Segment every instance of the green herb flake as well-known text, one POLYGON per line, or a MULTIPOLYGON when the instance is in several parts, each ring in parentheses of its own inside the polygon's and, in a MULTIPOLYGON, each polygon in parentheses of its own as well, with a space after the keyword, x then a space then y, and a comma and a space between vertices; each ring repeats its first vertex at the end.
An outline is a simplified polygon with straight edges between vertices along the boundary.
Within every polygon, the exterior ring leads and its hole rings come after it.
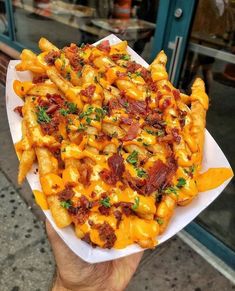
POLYGON ((179 188, 181 188, 186 185, 186 180, 183 178, 181 177, 177 179, 178 182, 176 186, 179 188))
POLYGON ((144 169, 136 168, 137 174, 138 177, 142 178, 146 178, 148 176, 145 170, 144 169))
POLYGON ((86 116, 88 116, 93 113, 94 108, 91 106, 89 106, 88 109, 80 114, 79 117, 81 119, 86 116))
POLYGON ((128 102, 124 102, 123 106, 124 104, 124 108, 125 106, 126 108, 130 105, 129 104, 128 102))
POLYGON ((141 73, 142 72, 137 72, 139 71, 135 72, 136 76, 142 76, 141 73))
POLYGON ((68 209, 72 206, 72 204, 71 200, 67 200, 65 201, 61 201, 60 204, 63 208, 68 209))
POLYGON ((126 161, 130 164, 136 166, 136 165, 138 161, 138 153, 135 149, 127 158, 126 161))
POLYGON ((135 202, 133 206, 132 207, 133 210, 137 210, 137 209, 139 206, 140 198, 139 197, 135 197, 135 202))
POLYGON ((92 120, 90 117, 87 117, 86 119, 86 123, 90 125, 92 120))
POLYGON ((113 121, 115 122, 119 119, 117 117, 113 117, 112 120, 113 121))
POLYGON ((79 72, 78 70, 77 75, 79 78, 82 76, 82 72, 80 71, 79 72))
POLYGON ((143 146, 147 146, 146 147, 150 145, 151 144, 145 143, 147 142, 143 142, 143 146))
POLYGON ((77 110, 77 105, 75 103, 69 102, 68 101, 67 105, 69 113, 74 114, 76 114, 78 109, 77 110))
POLYGON ((123 55, 121 58, 123 60, 128 61, 132 58, 128 55, 123 55))
POLYGON ((132 73, 130 72, 128 72, 127 75, 130 79, 132 77, 132 73))
POLYGON ((85 131, 87 127, 83 124, 81 122, 80 125, 78 127, 78 131, 80 132, 85 131))
POLYGON ((175 193, 173 194, 178 195, 178 191, 177 193, 178 189, 179 188, 172 186, 169 187, 164 190, 164 193, 168 194, 175 193))
POLYGON ((59 110, 59 113, 64 116, 67 116, 69 112, 67 111, 69 110, 67 110, 63 108, 59 110))
POLYGON ((164 131, 162 130, 160 130, 155 134, 159 137, 164 136, 164 131))
POLYGON ((100 199, 100 204, 105 207, 108 208, 112 207, 111 206, 110 201, 110 197, 107 197, 105 198, 101 200, 100 199))
POLYGON ((48 123, 52 120, 51 119, 47 113, 46 114, 46 109, 44 107, 38 106, 37 109, 38 111, 36 112, 37 118, 38 123, 48 123))
POLYGON ((164 219, 160 218, 156 218, 157 223, 160 225, 162 225, 164 223, 164 219))
POLYGON ((154 131, 153 130, 145 129, 145 131, 149 134, 154 135, 154 131))

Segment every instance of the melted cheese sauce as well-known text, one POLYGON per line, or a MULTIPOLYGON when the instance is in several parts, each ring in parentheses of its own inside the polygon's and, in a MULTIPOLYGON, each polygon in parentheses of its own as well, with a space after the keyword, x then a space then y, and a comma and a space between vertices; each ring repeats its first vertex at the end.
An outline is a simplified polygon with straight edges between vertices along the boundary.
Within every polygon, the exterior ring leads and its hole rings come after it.
POLYGON ((219 186, 224 183, 227 179, 228 179, 234 176, 232 169, 230 168, 210 168, 210 169, 205 172, 206 173, 199 174, 199 175, 196 180, 198 189, 198 191, 202 192, 210 190, 215 188, 219 186))

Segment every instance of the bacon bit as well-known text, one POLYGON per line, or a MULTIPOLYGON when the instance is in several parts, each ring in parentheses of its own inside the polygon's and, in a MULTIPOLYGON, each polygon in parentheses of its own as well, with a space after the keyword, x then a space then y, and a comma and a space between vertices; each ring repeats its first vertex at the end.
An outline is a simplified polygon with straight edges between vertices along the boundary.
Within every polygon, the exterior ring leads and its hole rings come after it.
POLYGON ((187 112, 186 111, 178 110, 179 118, 179 122, 182 129, 185 125, 185 118, 187 114, 187 112))
POLYGON ((49 102, 52 104, 55 103, 53 104, 57 104, 61 106, 63 105, 65 101, 63 97, 61 95, 57 94, 51 94, 47 93, 46 96, 49 102))
POLYGON ((14 112, 18 114, 19 114, 20 117, 23 117, 23 114, 22 110, 23 106, 18 106, 14 108, 14 112))
POLYGON ((49 65, 54 65, 55 61, 59 56, 60 58, 60 52, 58 51, 50 51, 44 58, 45 62, 49 65))
POLYGON ((75 193, 71 187, 70 186, 66 186, 64 190, 63 190, 58 193, 59 197, 59 200, 64 201, 71 199, 74 195, 75 193))
POLYGON ((133 73, 137 71, 138 69, 142 67, 141 65, 136 63, 137 62, 132 61, 128 61, 127 63, 127 67, 126 68, 127 72, 133 73))
POLYGON ((110 45, 109 40, 105 40, 101 42, 97 45, 97 47, 98 49, 103 51, 109 53, 111 49, 110 45))
POLYGON ((114 229, 105 221, 103 224, 100 224, 96 225, 96 227, 98 230, 100 239, 106 243, 102 246, 105 248, 111 249, 114 245, 116 240, 117 240, 114 229))
POLYGON ((179 129, 175 128, 174 128, 171 130, 174 141, 178 144, 180 143, 181 139, 180 135, 179 134, 179 129))
POLYGON ((115 98, 111 98, 113 99, 110 99, 108 104, 109 112, 110 113, 111 113, 113 109, 117 109, 121 108, 121 107, 117 99, 115 98))
POLYGON ((110 208, 108 208, 103 205, 101 205, 98 209, 101 214, 107 216, 111 215, 110 214, 110 208))
POLYGON ((89 214, 91 206, 89 200, 83 195, 82 195, 77 202, 77 207, 72 207, 74 206, 69 207, 68 212, 73 216, 72 218, 75 224, 81 224, 85 223, 85 221, 89 218, 89 214))
POLYGON ((102 180, 107 184, 111 185, 115 185, 117 181, 116 177, 112 174, 112 172, 107 169, 103 169, 99 174, 102 180))
POLYGON ((122 116, 120 119, 120 123, 127 124, 127 125, 131 125, 133 121, 131 118, 125 117, 122 116))
POLYGON ((139 129, 139 125, 140 124, 136 123, 133 122, 129 128, 127 132, 127 133, 122 140, 123 141, 130 141, 136 138, 138 134, 139 129))
POLYGON ((146 84, 148 84, 148 87, 151 91, 156 92, 157 92, 158 88, 156 82, 152 81, 150 81, 146 84))
POLYGON ((85 234, 83 238, 81 238, 81 240, 87 243, 93 247, 94 249, 97 245, 91 241, 90 237, 90 233, 89 232, 85 234))
POLYGON ((124 160, 122 156, 116 153, 109 157, 108 160, 108 165, 110 168, 112 173, 115 177, 117 180, 121 178, 125 169, 124 160))
POLYGON ((50 101, 42 98, 40 95, 38 98, 38 106, 42 107, 46 107, 50 105, 50 101))
POLYGON ((146 119, 146 123, 149 125, 154 127, 157 128, 161 129, 163 127, 162 122, 163 124, 162 115, 160 113, 152 111, 154 112, 150 113, 149 113, 146 119))
POLYGON ((90 102, 91 100, 91 99, 95 91, 96 87, 96 86, 92 84, 90 85, 83 90, 82 89, 80 93, 88 98, 89 98, 90 102))
POLYGON ((120 78, 124 78, 128 75, 124 72, 121 72, 117 71, 116 74, 117 77, 120 78))
POLYGON ((47 114, 51 114, 55 112, 57 110, 58 106, 57 104, 53 104, 49 106, 49 107, 46 111, 47 114))
POLYGON ((171 102, 170 98, 165 98, 165 99, 161 105, 160 108, 161 110, 165 110, 169 105, 170 107, 171 102))
POLYGON ((33 77, 33 81, 32 81, 34 84, 43 83, 48 79, 49 79, 47 75, 39 75, 41 76, 37 76, 33 77))
POLYGON ((146 115, 147 113, 147 103, 144 101, 138 101, 130 99, 125 98, 125 95, 124 98, 120 98, 119 101, 120 105, 121 105, 126 108, 127 112, 132 115, 136 115, 135 116, 139 114, 142 115, 146 115), (128 107, 126 107, 126 105, 128 102, 128 107))
POLYGON ((144 188, 146 184, 146 180, 144 179, 140 179, 132 177, 128 171, 124 171, 126 172, 123 175, 123 179, 122 181, 125 185, 125 182, 129 187, 135 191, 136 191, 140 194, 144 195, 144 188))
POLYGON ((177 89, 173 89, 172 92, 175 99, 176 100, 180 100, 180 91, 177 89))
POLYGON ((90 182, 90 180, 92 172, 92 167, 89 165, 84 163, 84 164, 81 165, 78 170, 79 170, 80 177, 79 180, 83 185, 88 186, 89 186, 90 182))
POLYGON ((114 54, 109 57, 114 61, 117 61, 122 58, 123 55, 121 54, 114 54))
POLYGON ((172 177, 172 172, 175 172, 175 165, 174 168, 171 164, 172 168, 163 163, 161 160, 157 160, 151 168, 149 169, 148 174, 149 177, 147 181, 146 180, 145 194, 148 195, 157 190, 161 187, 164 187, 169 181, 169 176, 172 177))
POLYGON ((122 219, 122 214, 119 210, 115 210, 114 213, 113 213, 117 221, 116 226, 117 230, 118 229, 122 219))
POLYGON ((164 85, 163 87, 166 91, 171 92, 171 88, 167 85, 164 85))
POLYGON ((58 117, 53 117, 49 123, 44 123, 46 122, 40 123, 40 125, 44 134, 48 135, 52 135, 56 133, 57 130, 58 132, 59 121, 58 117))
POLYGON ((66 47, 62 50, 65 52, 65 56, 67 57, 69 61, 71 66, 72 66, 75 71, 79 71, 82 67, 82 63, 84 62, 82 58, 80 57, 78 53, 79 49, 76 44, 71 43, 70 47, 66 47))
POLYGON ((132 208, 134 204, 135 203, 129 202, 118 202, 113 205, 118 208, 119 206, 121 209, 122 213, 126 215, 126 216, 130 216, 130 215, 135 213, 133 212, 132 208))

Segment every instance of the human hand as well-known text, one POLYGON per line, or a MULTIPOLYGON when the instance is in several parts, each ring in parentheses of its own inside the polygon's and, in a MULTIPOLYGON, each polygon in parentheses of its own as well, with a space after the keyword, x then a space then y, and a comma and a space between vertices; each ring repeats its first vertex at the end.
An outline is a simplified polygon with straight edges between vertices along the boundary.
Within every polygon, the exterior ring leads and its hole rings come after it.
POLYGON ((136 269, 141 259, 143 252, 135 254, 119 259, 112 261, 102 263, 92 264, 86 263, 73 253, 66 245, 58 235, 46 219, 46 228, 49 240, 50 241, 57 265, 57 276, 52 291, 64 291, 68 290, 75 291, 101 291, 120 291, 125 289, 136 269))

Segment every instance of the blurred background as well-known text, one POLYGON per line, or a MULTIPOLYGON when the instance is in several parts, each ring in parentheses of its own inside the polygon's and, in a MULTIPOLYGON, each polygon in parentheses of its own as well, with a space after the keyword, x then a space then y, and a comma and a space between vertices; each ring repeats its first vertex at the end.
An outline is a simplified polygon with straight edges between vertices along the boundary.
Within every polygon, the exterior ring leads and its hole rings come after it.
MULTIPOLYGON (((16 183, 17 162, 11 145, 4 106, 4 89, 7 66, 10 59, 18 58, 21 50, 26 47, 38 52, 37 42, 42 35, 61 48, 72 41, 77 44, 92 43, 112 33, 116 35, 121 39, 127 40, 130 46, 148 62, 152 61, 157 52, 164 49, 168 57, 168 70, 171 81, 185 93, 190 93, 190 87, 195 76, 201 76, 205 81, 207 93, 210 97, 210 108, 207 119, 207 128, 215 139, 230 162, 233 169, 235 169, 235 58, 235 0, 229 0, 105 0, 101 1, 91 0, 0 0, 0 56, 1 110, 1 136, 0 173, 6 176, 8 181, 20 196, 35 213, 40 216, 40 212, 35 205, 30 191, 27 185, 19 189, 16 183)), ((196 218, 194 222, 187 226, 183 234, 187 237, 188 243, 199 248, 198 252, 204 251, 216 260, 219 259, 220 270, 229 270, 226 276, 230 278, 229 272, 235 270, 235 183, 234 178, 221 196, 196 218)), ((160 290, 169 290, 170 286, 166 287, 160 290)), ((202 290, 220 290, 215 288, 202 290)), ((173 285, 172 290, 177 290, 173 285)))

